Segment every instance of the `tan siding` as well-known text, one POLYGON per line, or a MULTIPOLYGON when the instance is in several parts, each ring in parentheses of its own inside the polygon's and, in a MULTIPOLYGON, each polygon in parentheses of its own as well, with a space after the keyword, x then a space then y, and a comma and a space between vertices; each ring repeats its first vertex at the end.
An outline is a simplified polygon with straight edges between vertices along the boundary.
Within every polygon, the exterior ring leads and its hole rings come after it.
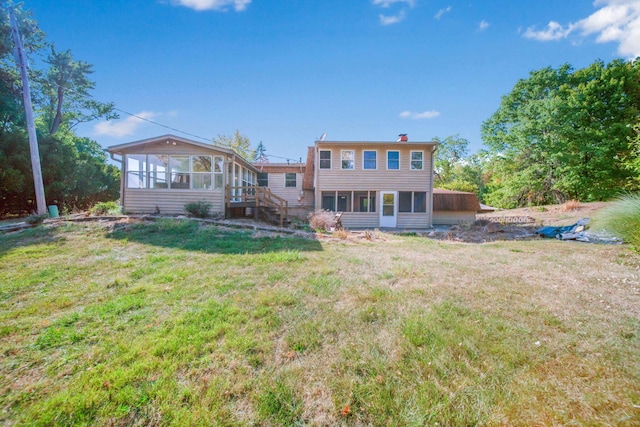
POLYGON ((343 215, 341 220, 344 227, 347 228, 375 228, 379 226, 379 213, 369 213, 345 212, 343 215))
POLYGON ((269 172, 268 175, 268 187, 274 194, 288 201, 290 207, 312 206, 313 202, 313 197, 306 198, 308 197, 300 198, 301 195, 304 173, 296 173, 296 187, 285 187, 285 173, 269 172))
POLYGON ((221 152, 217 152, 216 147, 212 145, 211 150, 188 144, 178 143, 175 145, 160 142, 158 143, 151 143, 129 148, 123 151, 124 154, 162 154, 177 155, 181 154, 188 155, 221 155, 226 156, 226 153, 221 152))
POLYGON ((386 144, 382 146, 372 146, 360 145, 351 147, 346 144, 339 148, 324 147, 319 144, 319 150, 332 150, 332 169, 317 169, 318 179, 317 190, 324 191, 341 190, 427 191, 431 186, 431 166, 430 161, 431 157, 430 146, 409 146, 401 144, 386 144), (362 170, 363 150, 377 150, 377 170, 362 170), (355 164, 354 170, 341 170, 341 152, 345 149, 353 149, 355 153, 355 164), (424 170, 410 170, 410 151, 424 151, 424 170), (388 149, 400 151, 400 170, 386 170, 388 149))
POLYGON ((427 213, 398 213, 397 222, 397 228, 429 228, 429 217, 427 213))
POLYGON ((475 217, 476 213, 467 211, 433 211, 433 224, 440 225, 453 225, 458 224, 464 222, 471 222, 475 221, 475 217))
POLYGON ((157 207, 161 214, 185 214, 184 205, 190 202, 207 201, 213 204, 212 212, 224 212, 223 194, 222 190, 207 191, 189 190, 169 190, 155 189, 151 190, 139 189, 126 189, 125 198, 123 205, 126 213, 154 213, 157 207))

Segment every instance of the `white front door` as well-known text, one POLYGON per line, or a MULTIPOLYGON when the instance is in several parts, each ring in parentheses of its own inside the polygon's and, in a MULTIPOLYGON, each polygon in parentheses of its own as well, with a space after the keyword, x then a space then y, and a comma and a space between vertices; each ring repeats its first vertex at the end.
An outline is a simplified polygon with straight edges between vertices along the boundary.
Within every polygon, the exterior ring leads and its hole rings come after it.
POLYGON ((397 225, 397 192, 381 192, 380 195, 381 204, 380 209, 380 220, 379 227, 386 227, 395 228, 397 225))

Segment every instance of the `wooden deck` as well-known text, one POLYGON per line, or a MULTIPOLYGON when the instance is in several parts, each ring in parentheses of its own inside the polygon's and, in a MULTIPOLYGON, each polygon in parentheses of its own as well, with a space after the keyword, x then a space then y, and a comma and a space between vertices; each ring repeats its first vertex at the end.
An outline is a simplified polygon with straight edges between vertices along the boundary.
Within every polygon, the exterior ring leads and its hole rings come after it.
POLYGON ((259 214, 262 213, 266 219, 277 224, 282 228, 288 221, 288 201, 272 193, 268 187, 263 187, 247 186, 237 187, 227 186, 225 190, 225 215, 229 216, 236 208, 253 208, 254 219, 258 219, 259 214))

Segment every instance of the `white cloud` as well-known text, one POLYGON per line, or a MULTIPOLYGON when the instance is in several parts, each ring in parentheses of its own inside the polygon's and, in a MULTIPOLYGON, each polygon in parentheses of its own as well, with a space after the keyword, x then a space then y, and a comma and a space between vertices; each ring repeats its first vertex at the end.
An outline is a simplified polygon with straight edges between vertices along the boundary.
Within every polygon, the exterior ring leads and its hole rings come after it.
POLYGON ((596 0, 593 5, 600 8, 589 16, 576 22, 564 25, 551 21, 544 30, 537 30, 533 27, 529 27, 524 34, 524 37, 541 41, 546 41, 562 39, 576 32, 584 36, 597 35, 596 42, 600 43, 613 42, 618 43, 618 53, 631 58, 640 56, 640 0, 596 0))
POLYGON ((146 111, 142 111, 134 116, 130 116, 122 120, 113 120, 100 122, 93 126, 97 135, 103 135, 113 137, 121 137, 131 135, 142 125, 145 123, 145 119, 149 120, 159 115, 159 113, 157 113, 146 111))
POLYGON ((398 14, 392 15, 385 15, 381 14, 379 15, 380 23, 385 26, 389 25, 396 24, 404 20, 406 14, 406 10, 415 6, 417 0, 372 0, 373 5, 383 8, 390 8, 395 5, 400 5, 400 10, 398 14))
POLYGON ((490 25, 487 21, 483 20, 479 23, 479 28, 478 26, 479 31, 483 31, 487 29, 490 25))
POLYGON ((572 26, 564 27, 556 21, 550 21, 545 30, 535 31, 534 27, 530 27, 524 32, 524 37, 533 39, 541 41, 547 41, 556 40, 567 37, 573 30, 572 26))
POLYGON ((399 114, 400 117, 403 118, 418 120, 428 119, 432 119, 437 117, 440 116, 440 112, 433 110, 429 110, 431 111, 420 112, 422 113, 417 113, 409 111, 404 111, 399 114))
POLYGON ((436 20, 440 20, 444 14, 445 14, 451 11, 453 7, 449 6, 446 8, 440 9, 436 14, 435 16, 434 16, 436 20))
POLYGON ((234 9, 239 12, 245 10, 252 0, 172 0, 172 4, 180 6, 184 6, 198 11, 211 10, 226 11, 228 6, 233 6, 234 9))
POLYGON ((416 0, 373 0, 373 4, 384 8, 388 8, 393 5, 396 4, 405 4, 409 6, 410 7, 414 7, 416 2, 416 0))
POLYGON ((379 15, 380 21, 382 25, 390 25, 395 24, 400 22, 404 19, 405 15, 404 11, 402 11, 397 15, 393 16, 379 15))

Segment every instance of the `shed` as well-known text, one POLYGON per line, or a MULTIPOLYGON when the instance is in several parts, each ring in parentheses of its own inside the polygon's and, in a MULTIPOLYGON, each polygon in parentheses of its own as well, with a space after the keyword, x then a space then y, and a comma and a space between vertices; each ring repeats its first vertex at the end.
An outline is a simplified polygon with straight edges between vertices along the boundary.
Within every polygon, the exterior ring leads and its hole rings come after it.
POLYGON ((433 225, 452 225, 464 222, 471 222, 475 221, 476 215, 481 209, 477 196, 473 193, 434 188, 433 193, 433 225))

